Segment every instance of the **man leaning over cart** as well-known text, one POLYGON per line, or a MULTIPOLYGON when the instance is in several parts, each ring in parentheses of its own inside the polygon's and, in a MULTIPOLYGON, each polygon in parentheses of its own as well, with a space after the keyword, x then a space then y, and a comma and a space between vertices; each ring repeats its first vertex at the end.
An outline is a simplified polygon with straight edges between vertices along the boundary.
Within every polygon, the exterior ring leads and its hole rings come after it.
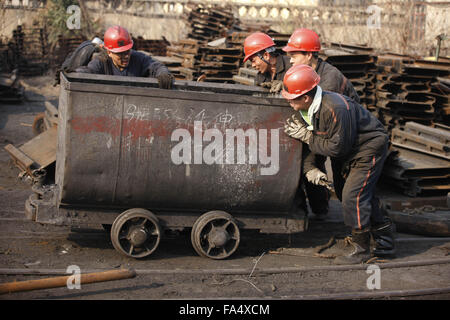
POLYGON ((136 51, 132 49, 133 45, 133 41, 130 35, 126 29, 117 25, 107 29, 104 35, 104 46, 107 56, 98 55, 91 60, 87 66, 77 68, 75 72, 123 76, 146 77, 158 78, 159 87, 163 89, 171 89, 173 82, 173 77, 166 66, 159 62, 154 60, 149 56, 141 52, 136 51))
MULTIPOLYGON (((374 256, 385 257, 394 255, 395 249, 393 234, 393 224, 380 207, 378 198, 374 194, 376 185, 381 173, 387 154, 389 138, 382 124, 365 108, 345 95, 322 90, 319 84, 321 77, 308 65, 296 65, 289 69, 284 78, 282 95, 296 112, 307 111, 308 122, 301 117, 294 116, 287 121, 285 131, 288 135, 309 145, 311 152, 317 154, 330 157, 332 166, 334 186, 338 197, 343 207, 344 223, 352 228, 351 244, 354 248, 353 252, 346 256, 336 257, 335 264, 354 264, 367 261, 371 257, 370 242, 371 234, 376 245, 373 251, 374 256)), ((326 175, 315 182, 318 184, 326 182, 326 175)))

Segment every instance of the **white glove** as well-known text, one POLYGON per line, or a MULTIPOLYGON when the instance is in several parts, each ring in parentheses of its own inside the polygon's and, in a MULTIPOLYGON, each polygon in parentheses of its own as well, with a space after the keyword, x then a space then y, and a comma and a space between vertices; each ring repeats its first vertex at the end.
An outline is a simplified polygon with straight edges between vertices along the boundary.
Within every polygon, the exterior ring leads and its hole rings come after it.
POLYGON ((306 125, 302 124, 299 120, 295 118, 295 114, 294 116, 293 114, 292 119, 287 119, 284 132, 291 137, 300 140, 305 143, 309 143, 309 140, 312 134, 313 133, 309 130, 308 130, 306 125))
POLYGON ((327 183, 328 183, 328 179, 326 174, 318 169, 316 168, 310 170, 306 173, 306 177, 309 182, 315 185, 322 185, 322 186, 327 183))

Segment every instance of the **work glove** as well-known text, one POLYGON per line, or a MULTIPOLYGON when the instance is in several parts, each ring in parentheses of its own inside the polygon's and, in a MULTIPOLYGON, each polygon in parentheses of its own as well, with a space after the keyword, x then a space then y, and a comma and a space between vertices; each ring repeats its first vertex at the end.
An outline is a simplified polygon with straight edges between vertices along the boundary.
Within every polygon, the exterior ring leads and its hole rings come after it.
POLYGON ((287 119, 284 132, 291 137, 292 137, 301 141, 308 144, 311 136, 312 136, 312 131, 308 130, 306 125, 305 125, 297 119, 296 120, 295 115, 293 115, 292 118, 287 119))
POLYGON ((261 83, 260 86, 265 88, 269 88, 269 92, 272 93, 278 93, 282 90, 283 86, 283 81, 281 80, 271 80, 273 81, 265 82, 261 83))
POLYGON ((306 173, 306 177, 309 182, 315 185, 323 185, 323 184, 328 182, 328 179, 326 174, 320 170, 316 168, 310 170, 306 173))
POLYGON ((159 88, 164 89, 171 89, 172 87, 174 78, 173 77, 170 73, 163 73, 158 76, 157 77, 159 85, 159 88))
POLYGON ((313 169, 309 170, 305 175, 307 180, 311 183, 315 185, 326 187, 331 192, 336 193, 332 184, 328 179, 327 175, 323 172, 316 168, 313 169))

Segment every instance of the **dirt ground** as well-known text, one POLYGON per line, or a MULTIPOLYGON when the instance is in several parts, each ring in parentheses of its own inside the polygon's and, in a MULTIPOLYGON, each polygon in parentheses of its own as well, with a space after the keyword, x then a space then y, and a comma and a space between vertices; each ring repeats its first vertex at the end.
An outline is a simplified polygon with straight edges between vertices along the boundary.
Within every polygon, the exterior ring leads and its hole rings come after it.
MULTIPOLYGON (((322 251, 322 257, 315 255, 318 247, 327 243, 333 235, 343 239, 348 230, 344 227, 340 204, 335 198, 330 201, 331 209, 328 219, 322 222, 311 220, 307 232, 291 235, 267 235, 243 230, 239 248, 233 256, 225 260, 214 260, 199 257, 191 246, 189 230, 176 234, 166 234, 155 253, 146 259, 138 260, 120 255, 113 247, 108 234, 99 226, 90 230, 40 224, 25 220, 24 211, 25 200, 31 193, 30 186, 18 179, 19 170, 12 164, 4 148, 9 142, 17 147, 33 138, 31 125, 35 116, 44 110, 44 99, 57 101, 59 87, 52 87, 53 76, 21 80, 26 88, 26 100, 22 104, 10 105, 0 104, 0 284, 15 281, 38 279, 64 273, 68 266, 77 265, 84 272, 125 268, 134 268, 138 275, 132 279, 82 285, 80 289, 59 288, 12 293, 0 295, 0 299, 12 300, 47 299, 131 299, 135 300, 148 299, 189 299, 195 300, 197 304, 210 299, 265 299, 271 300, 322 299, 435 299, 446 300, 450 298, 449 290, 436 294, 419 293, 389 296, 386 292, 409 291, 450 287, 450 262, 425 266, 383 268, 383 262, 374 262, 380 269, 380 288, 368 288, 370 274, 365 266, 345 270, 333 268, 332 257, 348 250, 340 239, 337 245, 322 251), (39 270, 48 271, 46 276, 17 274, 7 274, 15 270, 39 270)), ((397 234, 398 255, 385 263, 449 259, 450 242, 448 238, 438 238, 432 239, 410 234, 397 234)), ((388 191, 387 197, 401 196, 388 191)))

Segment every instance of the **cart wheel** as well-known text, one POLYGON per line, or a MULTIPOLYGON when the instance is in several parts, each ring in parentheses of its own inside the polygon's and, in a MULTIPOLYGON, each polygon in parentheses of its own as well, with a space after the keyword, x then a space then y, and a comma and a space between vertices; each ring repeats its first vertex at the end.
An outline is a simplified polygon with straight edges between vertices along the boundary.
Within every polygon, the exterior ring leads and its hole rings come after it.
POLYGON ((43 113, 39 113, 34 119, 32 126, 32 128, 34 135, 38 135, 45 131, 46 129, 46 128, 44 120, 45 114, 43 113))
POLYGON ((232 255, 238 247, 240 240, 240 233, 237 224, 231 215, 222 211, 211 211, 204 214, 197 219, 192 228, 191 237, 192 244, 196 252, 201 256, 216 259, 225 259, 232 255))
POLYGON ((112 224, 111 235, 112 244, 116 250, 130 257, 137 258, 142 258, 147 256, 154 252, 159 245, 161 234, 161 230, 157 218, 154 214, 147 210, 139 208, 134 208, 126 211, 119 215, 112 224))

